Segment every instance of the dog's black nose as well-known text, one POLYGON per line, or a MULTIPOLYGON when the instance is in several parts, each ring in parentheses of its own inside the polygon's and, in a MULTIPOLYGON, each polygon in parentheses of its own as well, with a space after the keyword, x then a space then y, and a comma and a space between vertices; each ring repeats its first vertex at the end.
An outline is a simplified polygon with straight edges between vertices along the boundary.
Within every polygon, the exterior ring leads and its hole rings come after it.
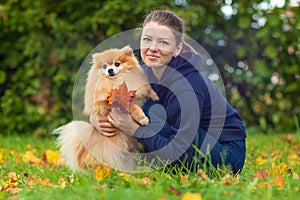
POLYGON ((111 76, 115 75, 114 72, 114 71, 111 67, 109 70, 108 68, 108 72, 109 76, 111 76))

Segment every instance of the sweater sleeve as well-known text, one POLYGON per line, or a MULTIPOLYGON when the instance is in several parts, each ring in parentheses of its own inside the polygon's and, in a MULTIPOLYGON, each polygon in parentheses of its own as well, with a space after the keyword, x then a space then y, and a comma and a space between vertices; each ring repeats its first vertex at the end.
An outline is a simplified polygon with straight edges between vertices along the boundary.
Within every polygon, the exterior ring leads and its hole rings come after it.
POLYGON ((147 126, 138 128, 134 135, 144 146, 148 156, 147 161, 157 157, 162 160, 167 161, 171 164, 181 164, 186 157, 190 162, 194 155, 194 151, 193 144, 195 140, 199 126, 200 116, 200 109, 204 106, 199 104, 198 99, 201 97, 196 95, 194 91, 183 91, 176 95, 174 94, 170 95, 166 109, 165 111, 163 107, 159 109, 153 109, 152 113, 150 112, 151 123, 147 126), (167 114, 171 116, 171 120, 166 122, 167 114))

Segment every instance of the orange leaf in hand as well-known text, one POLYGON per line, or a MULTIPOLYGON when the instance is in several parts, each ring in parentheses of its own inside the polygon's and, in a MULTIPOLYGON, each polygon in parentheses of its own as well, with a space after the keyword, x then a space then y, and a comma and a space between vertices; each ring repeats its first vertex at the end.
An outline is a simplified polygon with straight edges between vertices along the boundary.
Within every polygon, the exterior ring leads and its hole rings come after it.
POLYGON ((107 99, 110 105, 114 106, 112 107, 117 107, 123 112, 128 112, 128 108, 129 104, 135 96, 135 90, 129 91, 125 82, 123 82, 119 87, 119 88, 111 90, 107 99))

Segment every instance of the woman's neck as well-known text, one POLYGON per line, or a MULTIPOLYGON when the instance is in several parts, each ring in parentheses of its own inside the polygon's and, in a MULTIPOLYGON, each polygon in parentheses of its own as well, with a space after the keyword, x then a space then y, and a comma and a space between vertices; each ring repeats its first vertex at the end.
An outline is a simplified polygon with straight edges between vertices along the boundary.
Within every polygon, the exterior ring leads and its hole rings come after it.
POLYGON ((160 80, 163 73, 166 67, 164 64, 163 66, 157 67, 152 67, 152 70, 155 77, 159 80, 160 80))

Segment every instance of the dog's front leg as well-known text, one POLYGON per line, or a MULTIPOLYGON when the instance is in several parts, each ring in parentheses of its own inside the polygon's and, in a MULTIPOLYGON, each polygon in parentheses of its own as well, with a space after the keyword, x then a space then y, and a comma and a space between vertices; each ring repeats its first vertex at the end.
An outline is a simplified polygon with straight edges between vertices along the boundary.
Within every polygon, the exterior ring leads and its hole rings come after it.
POLYGON ((108 101, 106 100, 96 100, 94 104, 94 110, 97 115, 106 116, 107 116, 110 110, 110 106, 108 101))
POLYGON ((144 113, 142 109, 137 105, 133 103, 130 103, 129 106, 129 111, 131 114, 132 118, 136 121, 141 125, 147 125, 149 123, 149 119, 144 113))
POLYGON ((150 99, 155 100, 153 101, 158 101, 159 99, 159 98, 153 89, 150 89, 149 92, 148 97, 149 95, 150 99))

